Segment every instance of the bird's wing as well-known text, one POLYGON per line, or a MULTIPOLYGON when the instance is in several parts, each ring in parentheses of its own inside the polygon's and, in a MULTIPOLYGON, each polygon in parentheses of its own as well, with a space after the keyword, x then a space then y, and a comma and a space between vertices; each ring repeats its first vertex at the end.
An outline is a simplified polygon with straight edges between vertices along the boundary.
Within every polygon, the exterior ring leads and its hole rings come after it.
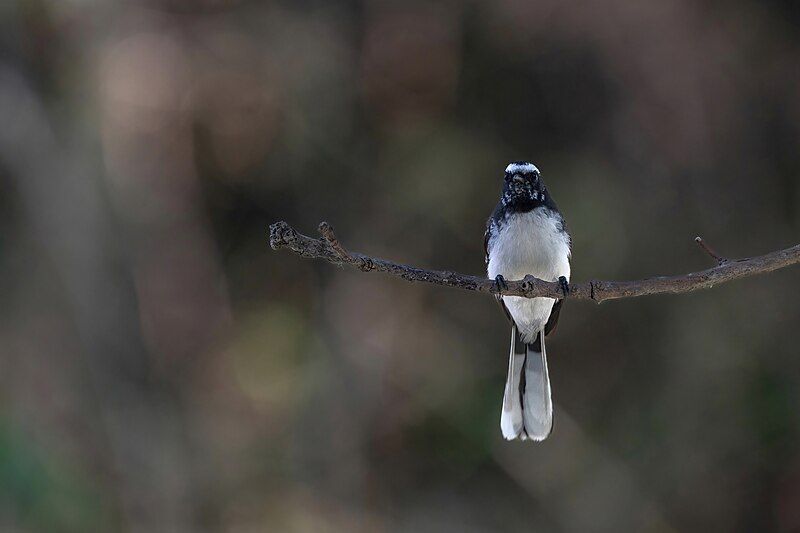
POLYGON ((545 326, 545 330, 544 332, 546 336, 555 331, 558 321, 560 313, 561 308, 564 301, 563 299, 558 299, 554 304, 547 322, 545 326))
POLYGON ((489 260, 489 242, 491 237, 492 231, 492 222, 490 218, 487 222, 484 239, 485 262, 488 266, 489 260))
MULTIPOLYGON (((546 336, 555 331, 557 326, 561 308, 564 301, 563 299, 558 299, 554 304, 547 322, 545 326, 545 334, 546 336)), ((564 231, 567 235, 569 250, 569 254, 571 257, 572 247, 572 239, 567 228, 566 222, 562 216, 560 216, 560 220, 561 230, 564 231)))
MULTIPOLYGON (((485 262, 488 266, 489 260, 489 244, 492 234, 492 227, 493 229, 492 219, 490 218, 487 223, 484 239, 485 262)), ((497 294, 495 297, 509 321, 514 324, 513 318, 511 317, 510 313, 503 302, 501 297, 497 294)))

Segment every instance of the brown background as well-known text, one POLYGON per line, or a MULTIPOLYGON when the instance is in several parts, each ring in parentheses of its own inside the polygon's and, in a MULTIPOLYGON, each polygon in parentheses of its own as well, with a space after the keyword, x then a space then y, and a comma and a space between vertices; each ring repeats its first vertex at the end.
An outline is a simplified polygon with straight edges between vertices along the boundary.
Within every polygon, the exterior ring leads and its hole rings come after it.
POLYGON ((335 2, 19 0, 0 5, 0 527, 4 531, 792 531, 800 528, 800 270, 794 268, 693 294, 594 304, 567 302, 557 336, 549 344, 556 413, 555 433, 542 445, 502 442, 498 423, 509 337, 505 320, 491 298, 308 262, 267 248, 267 224, 282 218, 309 234, 322 219, 332 221, 345 247, 426 267, 481 274, 483 225, 498 197, 503 167, 512 159, 534 160, 565 215, 574 238, 573 279, 625 279, 703 269, 712 262, 692 241, 699 234, 726 256, 754 255, 800 242, 800 32, 800 10, 796 1, 661 1, 335 2))

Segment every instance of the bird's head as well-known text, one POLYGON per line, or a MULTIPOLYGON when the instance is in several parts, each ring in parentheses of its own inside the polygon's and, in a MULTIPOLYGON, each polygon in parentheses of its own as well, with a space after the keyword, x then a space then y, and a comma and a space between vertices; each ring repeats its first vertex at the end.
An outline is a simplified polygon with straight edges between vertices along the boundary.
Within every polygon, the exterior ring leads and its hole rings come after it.
POLYGON ((546 199, 546 190, 537 167, 531 163, 522 161, 510 163, 505 169, 504 182, 501 201, 506 208, 521 211, 528 211, 544 203, 546 199))

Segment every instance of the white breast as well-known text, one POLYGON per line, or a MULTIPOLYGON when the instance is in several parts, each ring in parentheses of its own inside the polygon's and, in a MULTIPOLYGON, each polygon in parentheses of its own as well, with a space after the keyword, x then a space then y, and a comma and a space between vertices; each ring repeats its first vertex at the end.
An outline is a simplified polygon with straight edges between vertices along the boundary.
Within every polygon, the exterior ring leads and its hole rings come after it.
MULTIPOLYGON (((489 244, 488 276, 493 279, 498 275, 502 275, 506 280, 520 280, 529 274, 544 280, 555 281, 561 276, 570 277, 569 259, 570 255, 569 237, 562 229, 560 217, 547 208, 538 208, 526 213, 516 213, 508 216, 501 228, 494 228, 489 244)), ((555 300, 548 298, 503 297, 503 301, 514 319, 525 341, 532 342, 536 334, 546 323, 555 300)))

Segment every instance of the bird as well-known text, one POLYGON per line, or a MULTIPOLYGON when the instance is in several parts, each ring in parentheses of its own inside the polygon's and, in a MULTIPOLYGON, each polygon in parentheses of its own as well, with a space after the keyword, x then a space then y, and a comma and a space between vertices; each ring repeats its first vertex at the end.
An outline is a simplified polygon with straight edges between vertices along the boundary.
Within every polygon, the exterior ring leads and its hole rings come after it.
POLYGON ((504 175, 502 191, 499 202, 488 220, 484 239, 485 259, 488 277, 494 280, 498 290, 497 299, 511 324, 511 342, 508 370, 503 399, 500 424, 503 437, 507 440, 522 440, 543 441, 550 435, 553 425, 553 409, 544 338, 555 330, 563 302, 569 293, 570 264, 572 242, 563 217, 543 181, 539 170, 532 162, 516 161, 507 165, 504 175), (521 280, 528 274, 544 280, 559 282, 564 298, 530 298, 502 295, 502 290, 508 288, 505 280, 521 280))

